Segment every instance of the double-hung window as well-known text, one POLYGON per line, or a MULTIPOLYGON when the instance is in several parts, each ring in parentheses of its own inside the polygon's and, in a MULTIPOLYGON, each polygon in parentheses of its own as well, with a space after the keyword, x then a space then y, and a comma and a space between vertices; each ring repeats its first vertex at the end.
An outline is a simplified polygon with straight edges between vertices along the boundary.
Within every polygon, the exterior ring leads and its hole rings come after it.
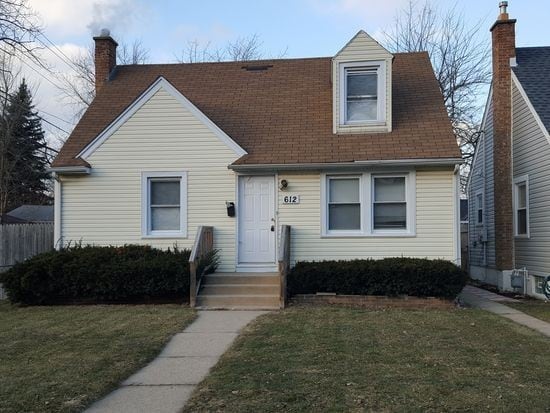
POLYGON ((186 237, 186 177, 185 173, 180 173, 168 172, 166 173, 144 173, 142 179, 142 232, 144 236, 179 237, 186 237))
POLYGON ((340 177, 335 176, 327 178, 328 192, 328 231, 361 231, 361 216, 360 185, 361 180, 359 176, 351 177, 344 176, 340 177))
POLYGON ((323 236, 343 237, 348 236, 397 236, 415 236, 416 190, 416 175, 414 170, 402 173, 376 173, 366 172, 355 175, 325 175, 321 189, 322 213, 321 232, 323 236))
POLYGON ((477 226, 478 225, 483 225, 484 217, 484 204, 483 193, 481 192, 477 192, 475 196, 475 205, 476 217, 475 217, 477 226))
POLYGON ((529 237, 529 192, 528 177, 526 176, 514 179, 514 214, 515 232, 515 236, 522 237, 529 237))
POLYGON ((406 178, 403 176, 373 176, 373 205, 372 218, 374 231, 381 230, 407 230, 407 211, 406 178))
POLYGON ((341 96, 341 123, 345 125, 355 126, 368 125, 373 123, 382 122, 385 120, 384 96, 385 92, 385 81, 384 62, 367 62, 363 63, 350 63, 342 65, 341 74, 342 79, 340 92, 341 96))

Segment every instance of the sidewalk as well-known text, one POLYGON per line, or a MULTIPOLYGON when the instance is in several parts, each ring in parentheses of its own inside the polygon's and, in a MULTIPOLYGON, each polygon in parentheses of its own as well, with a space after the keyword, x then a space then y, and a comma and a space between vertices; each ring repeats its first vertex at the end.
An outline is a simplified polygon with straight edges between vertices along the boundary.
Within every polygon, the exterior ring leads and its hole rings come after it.
POLYGON ((463 290, 459 296, 460 301, 468 306, 482 309, 509 319, 517 323, 530 328, 550 337, 550 323, 544 321, 528 315, 520 311, 500 303, 518 302, 518 300, 506 297, 475 287, 467 285, 463 290))
POLYGON ((197 319, 182 332, 174 336, 156 359, 122 383, 121 387, 92 405, 86 412, 91 413, 151 413, 165 413, 179 412, 186 403, 195 387, 205 378, 209 371, 218 361, 220 357, 230 346, 238 335, 239 331, 258 316, 266 312, 256 311, 199 311, 197 319))

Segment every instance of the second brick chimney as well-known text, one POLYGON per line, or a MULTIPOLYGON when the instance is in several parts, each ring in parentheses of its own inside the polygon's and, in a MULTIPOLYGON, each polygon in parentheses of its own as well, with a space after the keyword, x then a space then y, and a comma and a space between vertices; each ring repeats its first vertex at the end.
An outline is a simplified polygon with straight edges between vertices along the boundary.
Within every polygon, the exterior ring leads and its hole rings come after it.
POLYGON ((493 79, 492 83, 493 127, 494 185, 496 266, 498 270, 513 270, 513 244, 514 240, 513 225, 512 180, 512 157, 511 148, 512 144, 511 81, 511 59, 515 57, 515 19, 510 19, 507 10, 507 1, 500 1, 500 13, 497 20, 490 29, 492 34, 492 59, 493 79))
POLYGON ((116 66, 116 49, 118 45, 116 41, 110 36, 110 32, 106 29, 102 29, 100 35, 93 38, 95 45, 95 84, 96 94, 108 80, 111 73, 116 66))

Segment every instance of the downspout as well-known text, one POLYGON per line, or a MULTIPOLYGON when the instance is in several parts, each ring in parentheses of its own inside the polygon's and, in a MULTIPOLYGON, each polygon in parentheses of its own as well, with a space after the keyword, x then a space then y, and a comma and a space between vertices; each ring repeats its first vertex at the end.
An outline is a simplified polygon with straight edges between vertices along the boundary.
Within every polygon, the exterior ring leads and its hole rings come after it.
POLYGON ((461 267, 461 238, 460 215, 460 165, 456 164, 454 170, 453 178, 454 190, 454 220, 453 227, 455 247, 455 262, 457 266, 461 267))
POLYGON ((62 200, 62 184, 59 174, 55 173, 53 174, 54 180, 54 246, 56 250, 62 249, 63 245, 61 229, 61 220, 62 212, 61 214, 62 200))

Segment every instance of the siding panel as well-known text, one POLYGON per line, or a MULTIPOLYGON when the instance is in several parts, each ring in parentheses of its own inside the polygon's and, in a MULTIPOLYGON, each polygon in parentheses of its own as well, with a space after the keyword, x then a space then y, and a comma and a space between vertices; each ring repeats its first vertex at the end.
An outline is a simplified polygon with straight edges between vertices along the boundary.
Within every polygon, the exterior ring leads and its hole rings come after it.
POLYGON ((417 171, 416 176, 417 189, 416 194, 416 223, 417 235, 413 237, 397 237, 393 238, 371 237, 347 238, 321 238, 321 203, 320 194, 321 178, 319 174, 289 174, 279 175, 279 179, 286 179, 289 183, 288 192, 279 192, 279 225, 287 224, 292 226, 291 248, 291 262, 306 260, 343 259, 364 258, 368 257, 379 258, 397 256, 440 258, 455 261, 455 242, 453 236, 454 211, 453 206, 453 175, 452 171, 417 171), (300 193, 300 205, 282 205, 282 197, 287 193, 300 193))
POLYGON ((225 201, 235 201, 235 175, 226 167, 238 157, 205 126, 164 90, 160 90, 104 143, 89 159, 93 167, 91 176, 81 177, 64 177, 62 192, 62 235, 65 243, 81 241, 85 244, 103 245, 132 243, 147 244, 162 248, 176 245, 181 248, 191 248, 198 225, 214 225, 214 247, 220 250, 222 264, 220 270, 233 272, 235 251, 235 220, 226 215, 225 201), (141 175, 142 171, 187 171, 188 175, 188 237, 184 239, 144 239, 141 235, 141 175))
POLYGON ((550 144, 515 84, 513 84, 513 173, 514 177, 529 175, 530 239, 515 238, 515 259, 517 268, 526 267, 532 273, 536 275, 550 275, 550 144))

